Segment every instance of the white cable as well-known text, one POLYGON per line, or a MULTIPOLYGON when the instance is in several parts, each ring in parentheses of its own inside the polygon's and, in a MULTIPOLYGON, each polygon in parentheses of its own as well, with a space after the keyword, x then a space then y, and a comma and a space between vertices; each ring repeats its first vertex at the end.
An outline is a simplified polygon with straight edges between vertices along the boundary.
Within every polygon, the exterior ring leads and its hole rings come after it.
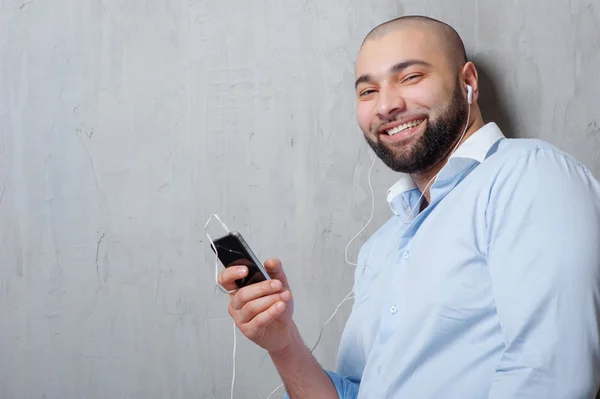
POLYGON ((281 384, 276 388, 268 395, 267 399, 270 399, 272 395, 276 392, 282 387, 284 386, 284 383, 281 384))
POLYGON ((374 215, 374 193, 371 182, 371 174, 376 158, 374 156, 368 175, 368 182, 371 194, 371 211, 370 216, 367 222, 361 230, 353 237, 351 239, 348 243, 345 249, 345 260, 349 265, 357 266, 357 264, 349 261, 348 256, 348 249, 353 240, 361 234, 366 228, 370 223, 374 215))
POLYGON ((233 371, 232 374, 231 389, 231 393, 230 398, 233 399, 234 397, 234 391, 236 372, 236 348, 237 344, 236 331, 236 326, 234 321, 233 324, 233 350, 232 359, 233 357, 232 366, 233 371))
MULTIPOLYGON (((450 158, 458 148, 466 132, 469 125, 470 115, 470 106, 469 104, 468 110, 468 114, 466 124, 464 130, 462 134, 451 153, 450 154, 446 163, 444 166, 448 163, 450 158)), ((427 190, 427 189, 438 176, 441 172, 443 168, 443 166, 429 182, 424 189, 421 195, 417 201, 417 203, 411 210, 409 214, 409 219, 413 214, 414 210, 423 196, 427 190)), ((406 224, 406 221, 403 223, 406 224)))
POLYGON ((318 345, 320 341, 325 327, 333 318, 338 311, 342 304, 348 300, 355 298, 352 296, 353 290, 351 290, 337 306, 332 314, 329 318, 324 324, 321 329, 317 340, 312 349, 310 349, 310 353, 311 353, 315 350, 318 345))
MULTIPOLYGON (((205 224, 204 229, 206 235, 215 253, 215 282, 216 286, 224 293, 229 294, 236 292, 238 290, 226 290, 218 281, 218 251, 208 231, 208 227, 213 217, 219 221, 226 233, 227 234, 231 233, 229 229, 216 214, 212 214, 209 218, 205 224)), ((236 374, 236 353, 237 345, 236 326, 234 321, 233 324, 233 336, 232 371, 232 376, 230 396, 233 399, 234 395, 235 380, 236 374)))

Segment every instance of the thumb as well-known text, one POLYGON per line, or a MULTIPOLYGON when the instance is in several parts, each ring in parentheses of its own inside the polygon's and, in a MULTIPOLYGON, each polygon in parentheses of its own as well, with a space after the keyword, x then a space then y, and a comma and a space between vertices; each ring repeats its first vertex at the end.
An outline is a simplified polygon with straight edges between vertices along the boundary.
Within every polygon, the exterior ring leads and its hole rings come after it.
POLYGON ((286 275, 283 269, 281 261, 278 259, 268 259, 264 264, 269 276, 273 279, 280 280, 284 288, 290 288, 288 282, 286 275))

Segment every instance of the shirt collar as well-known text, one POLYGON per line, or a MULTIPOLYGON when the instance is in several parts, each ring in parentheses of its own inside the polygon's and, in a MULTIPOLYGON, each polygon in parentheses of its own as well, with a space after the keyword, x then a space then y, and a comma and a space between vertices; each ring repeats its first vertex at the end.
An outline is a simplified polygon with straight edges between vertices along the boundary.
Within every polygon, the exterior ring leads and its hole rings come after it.
MULTIPOLYGON (((496 142, 505 137, 495 122, 489 122, 469 137, 449 158, 465 158, 472 159, 480 163, 484 161, 489 151, 496 142)), ((407 192, 417 187, 409 174, 404 174, 401 179, 388 189, 387 196, 387 200, 390 205, 393 199, 400 194, 407 192)))

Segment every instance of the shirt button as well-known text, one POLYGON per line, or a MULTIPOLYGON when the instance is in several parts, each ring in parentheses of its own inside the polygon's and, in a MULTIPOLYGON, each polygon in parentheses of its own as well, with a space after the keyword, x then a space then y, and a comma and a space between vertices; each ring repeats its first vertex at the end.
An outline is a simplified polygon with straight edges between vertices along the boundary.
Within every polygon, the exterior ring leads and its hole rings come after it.
POLYGON ((390 311, 393 315, 394 314, 397 312, 397 308, 394 304, 393 306, 391 306, 390 311))
POLYGON ((408 252, 404 252, 402 256, 403 256, 403 260, 404 258, 405 260, 409 258, 409 254, 408 252))

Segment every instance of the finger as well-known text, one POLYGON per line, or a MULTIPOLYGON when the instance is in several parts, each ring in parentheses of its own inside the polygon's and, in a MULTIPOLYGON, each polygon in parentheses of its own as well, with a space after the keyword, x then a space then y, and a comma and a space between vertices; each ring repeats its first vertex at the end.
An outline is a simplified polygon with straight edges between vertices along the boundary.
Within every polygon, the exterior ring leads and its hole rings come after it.
POLYGON ((275 304, 279 301, 288 301, 291 297, 290 291, 287 290, 282 292, 273 294, 256 299, 247 303, 237 313, 235 319, 238 325, 249 322, 251 320, 259 314, 265 311, 275 304))
POLYGON ((282 301, 278 301, 265 311, 260 313, 249 322, 240 326, 240 331, 247 337, 252 340, 255 339, 260 339, 266 327, 285 311, 286 307, 286 303, 282 301))
POLYGON ((268 259, 264 264, 267 271, 270 277, 274 279, 278 280, 282 282, 283 287, 289 288, 288 280, 283 270, 282 264, 279 259, 268 259))
POLYGON ((232 309, 235 311, 240 310, 247 303, 258 298, 279 292, 282 288, 282 283, 278 280, 269 280, 257 283, 256 283, 243 287, 232 296, 231 303, 232 309))
POLYGON ((227 268, 219 273, 217 280, 219 284, 228 291, 237 289, 238 287, 235 282, 237 280, 246 276, 248 272, 248 268, 244 266, 233 266, 227 268))

